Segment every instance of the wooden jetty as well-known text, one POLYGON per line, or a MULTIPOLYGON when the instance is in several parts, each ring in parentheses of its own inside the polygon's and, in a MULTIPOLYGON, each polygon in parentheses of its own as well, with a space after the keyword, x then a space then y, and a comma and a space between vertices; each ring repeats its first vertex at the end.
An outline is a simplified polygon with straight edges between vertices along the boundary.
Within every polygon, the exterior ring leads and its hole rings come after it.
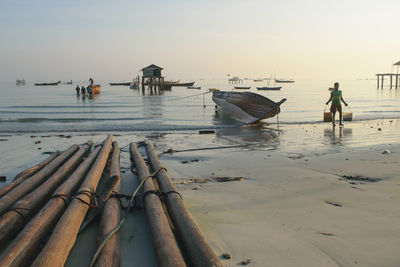
POLYGON ((40 163, 20 173, 16 178, 12 187, 0 197, 0 248, 0 266, 64 266, 74 245, 78 234, 87 217, 96 209, 102 211, 97 240, 93 236, 93 242, 97 243, 98 248, 91 261, 90 266, 120 266, 121 257, 120 248, 120 229, 128 214, 136 193, 142 188, 143 194, 139 196, 144 204, 149 229, 158 265, 162 267, 177 266, 201 266, 222 267, 220 260, 206 239, 189 211, 185 206, 183 200, 159 159, 153 145, 149 143, 145 147, 130 143, 130 156, 136 170, 135 177, 141 182, 132 196, 121 194, 120 155, 120 147, 110 134, 103 142, 92 149, 93 143, 89 142, 81 145, 73 145, 62 153, 55 153, 40 163), (121 198, 128 198, 129 206, 121 220, 121 198), (147 163, 143 160, 142 152, 147 153, 147 163), (104 183, 99 184, 103 175, 104 183), (151 175, 148 170, 154 171, 151 175))
POLYGON ((384 81, 386 77, 389 79, 389 89, 392 89, 393 87, 393 79, 394 81, 394 88, 397 89, 399 88, 400 84, 399 85, 400 81, 399 79, 400 77, 399 71, 400 61, 397 62, 392 65, 397 67, 397 72, 395 73, 386 73, 376 74, 377 80, 377 89, 383 89, 384 85, 384 81))

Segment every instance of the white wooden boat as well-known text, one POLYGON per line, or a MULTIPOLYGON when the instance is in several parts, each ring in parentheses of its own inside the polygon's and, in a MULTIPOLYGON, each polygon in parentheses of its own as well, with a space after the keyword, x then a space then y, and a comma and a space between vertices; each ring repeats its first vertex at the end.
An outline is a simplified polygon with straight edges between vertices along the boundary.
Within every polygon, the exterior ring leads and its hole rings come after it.
POLYGON ((261 95, 255 93, 249 92, 239 92, 225 91, 215 90, 212 97, 213 101, 219 106, 221 107, 222 111, 229 114, 236 119, 242 122, 247 123, 254 123, 267 118, 273 117, 279 113, 280 113, 280 105, 286 101, 286 98, 284 98, 278 102, 275 102, 261 95))

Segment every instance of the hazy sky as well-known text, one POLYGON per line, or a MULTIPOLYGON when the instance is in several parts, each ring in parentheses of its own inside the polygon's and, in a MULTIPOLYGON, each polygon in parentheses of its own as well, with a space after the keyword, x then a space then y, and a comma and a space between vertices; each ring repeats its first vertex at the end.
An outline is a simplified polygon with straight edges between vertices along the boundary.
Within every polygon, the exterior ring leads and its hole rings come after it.
POLYGON ((370 77, 379 72, 390 72, 392 63, 400 60, 400 39, 399 35, 400 17, 400 0, 336 0, 332 1, 308 0, 279 0, 275 1, 247 0, 158 1, 109 1, 102 0, 82 1, 0 0, 0 81, 12 81, 20 77, 30 81, 75 80, 86 80, 90 75, 97 80, 128 80, 135 76, 141 68, 153 63, 165 68, 164 75, 172 79, 224 78, 227 73, 244 77, 267 77, 274 71, 278 77, 301 79, 352 79, 370 77))

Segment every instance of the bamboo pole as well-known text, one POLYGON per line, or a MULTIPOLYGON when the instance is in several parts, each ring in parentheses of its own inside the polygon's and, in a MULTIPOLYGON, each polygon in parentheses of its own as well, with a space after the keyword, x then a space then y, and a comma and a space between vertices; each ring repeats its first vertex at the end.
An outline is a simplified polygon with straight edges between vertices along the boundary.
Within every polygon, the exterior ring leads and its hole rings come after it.
MULTIPOLYGON (((162 170, 157 173, 157 181, 161 191, 164 192, 168 192, 164 198, 165 203, 176 232, 189 261, 190 266, 217 266, 222 267, 222 265, 214 251, 205 238, 196 222, 184 204, 180 195, 176 193, 176 188, 164 168, 162 170)), ((163 167, 155 151, 154 146, 149 142, 146 147, 147 152, 153 171, 163 167)))
MULTIPOLYGON (((150 228, 158 264, 163 267, 168 267, 172 266, 177 267, 182 266, 186 266, 182 255, 179 249, 175 238, 171 230, 168 220, 164 211, 160 200, 158 196, 150 193, 146 194, 146 192, 150 192, 155 190, 155 187, 151 179, 147 179, 144 183, 143 191, 144 193, 144 203, 147 217, 150 228)), ((142 181, 149 175, 148 169, 135 143, 130 143, 130 154, 135 164, 139 179, 142 181)))
POLYGON ((75 242, 80 226, 89 207, 88 205, 82 202, 83 201, 90 203, 91 199, 95 192, 108 158, 111 148, 111 144, 113 136, 109 135, 104 142, 103 146, 95 162, 91 168, 80 188, 78 194, 79 199, 74 198, 60 219, 48 241, 31 266, 35 266, 39 267, 46 266, 50 266, 55 267, 64 265, 75 242), (83 192, 90 192, 88 194, 83 192))
POLYGON ((16 235, 18 232, 32 215, 48 200, 53 192, 73 170, 74 171, 81 161, 84 155, 89 151, 91 146, 88 144, 84 144, 77 152, 48 179, 33 191, 23 197, 12 206, 9 211, 4 214, 0 217, 0 244, 4 244, 16 235))
POLYGON ((7 211, 7 209, 11 207, 15 202, 23 196, 34 190, 36 187, 42 183, 58 169, 67 159, 79 149, 79 145, 74 145, 62 153, 55 159, 34 175, 24 181, 1 198, 0 205, 0 215, 7 211))
MULTIPOLYGON (((103 212, 101 217, 100 226, 99 232, 97 238, 97 246, 99 246, 104 238, 120 223, 120 201, 114 197, 110 197, 104 205, 103 212)), ((109 239, 103 248, 99 256, 95 266, 102 267, 120 267, 120 235, 119 230, 109 239)), ((120 148, 117 141, 113 141, 113 150, 112 154, 110 172, 109 177, 116 177, 116 182, 114 183, 113 192, 119 194, 121 189, 120 164, 120 148)))
POLYGON ((69 197, 79 186, 98 155, 101 147, 97 147, 70 176, 53 194, 53 196, 34 218, 27 224, 19 234, 3 252, 0 256, 0 266, 24 266, 32 257, 45 237, 54 226, 66 208, 69 201, 69 197))
POLYGON ((59 155, 59 152, 55 152, 46 159, 40 163, 32 167, 21 172, 17 175, 15 177, 12 182, 10 182, 7 186, 0 188, 0 198, 6 194, 8 192, 21 183, 27 178, 33 175, 54 159, 59 155))

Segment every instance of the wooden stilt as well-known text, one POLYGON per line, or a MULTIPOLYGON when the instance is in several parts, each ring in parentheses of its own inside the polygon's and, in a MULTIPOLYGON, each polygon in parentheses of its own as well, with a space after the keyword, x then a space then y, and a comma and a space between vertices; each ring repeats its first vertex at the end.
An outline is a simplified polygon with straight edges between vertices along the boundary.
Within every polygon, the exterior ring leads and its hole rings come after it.
MULTIPOLYGON (((222 265, 215 253, 200 230, 197 224, 185 206, 180 195, 177 193, 176 189, 166 171, 163 169, 157 173, 157 181, 162 192, 169 192, 164 198, 167 209, 179 239, 182 243, 182 246, 185 251, 190 264, 190 266, 215 266, 222 267, 222 265)), ((163 167, 158 157, 152 144, 150 142, 147 146, 147 153, 151 163, 152 168, 154 171, 163 167)))
POLYGON ((391 74, 390 76, 390 89, 392 89, 392 80, 393 76, 391 74))
POLYGON ((384 80, 384 76, 382 74, 381 79, 381 89, 383 89, 384 80))
MULTIPOLYGON (((173 266, 175 267, 186 266, 174 236, 169 225, 168 221, 160 200, 158 196, 150 192, 155 192, 155 187, 151 179, 147 179, 144 183, 143 192, 144 190, 144 202, 146 213, 150 228, 158 264, 162 267, 168 267, 173 266)), ((130 143, 130 153, 133 160, 140 180, 142 181, 148 177, 149 173, 148 169, 135 143, 130 143)))
POLYGON ((67 203, 69 203, 69 197, 79 186, 95 160, 101 148, 99 145, 70 176, 53 194, 53 196, 35 217, 29 222, 12 242, 3 252, 0 256, 0 266, 25 266, 31 259, 35 255, 36 251, 46 235, 50 232, 66 208, 67 203))
POLYGON ((85 180, 78 191, 78 195, 79 199, 74 198, 63 215, 60 219, 48 241, 31 266, 40 267, 45 266, 60 267, 64 265, 71 250, 75 242, 78 231, 86 213, 89 207, 86 203, 91 203, 91 199, 95 192, 105 166, 111 147, 113 136, 109 135, 104 142, 103 146, 98 157, 87 175, 85 180))
POLYGON ((379 89, 379 77, 380 77, 377 73, 376 77, 377 75, 377 89, 379 89))

